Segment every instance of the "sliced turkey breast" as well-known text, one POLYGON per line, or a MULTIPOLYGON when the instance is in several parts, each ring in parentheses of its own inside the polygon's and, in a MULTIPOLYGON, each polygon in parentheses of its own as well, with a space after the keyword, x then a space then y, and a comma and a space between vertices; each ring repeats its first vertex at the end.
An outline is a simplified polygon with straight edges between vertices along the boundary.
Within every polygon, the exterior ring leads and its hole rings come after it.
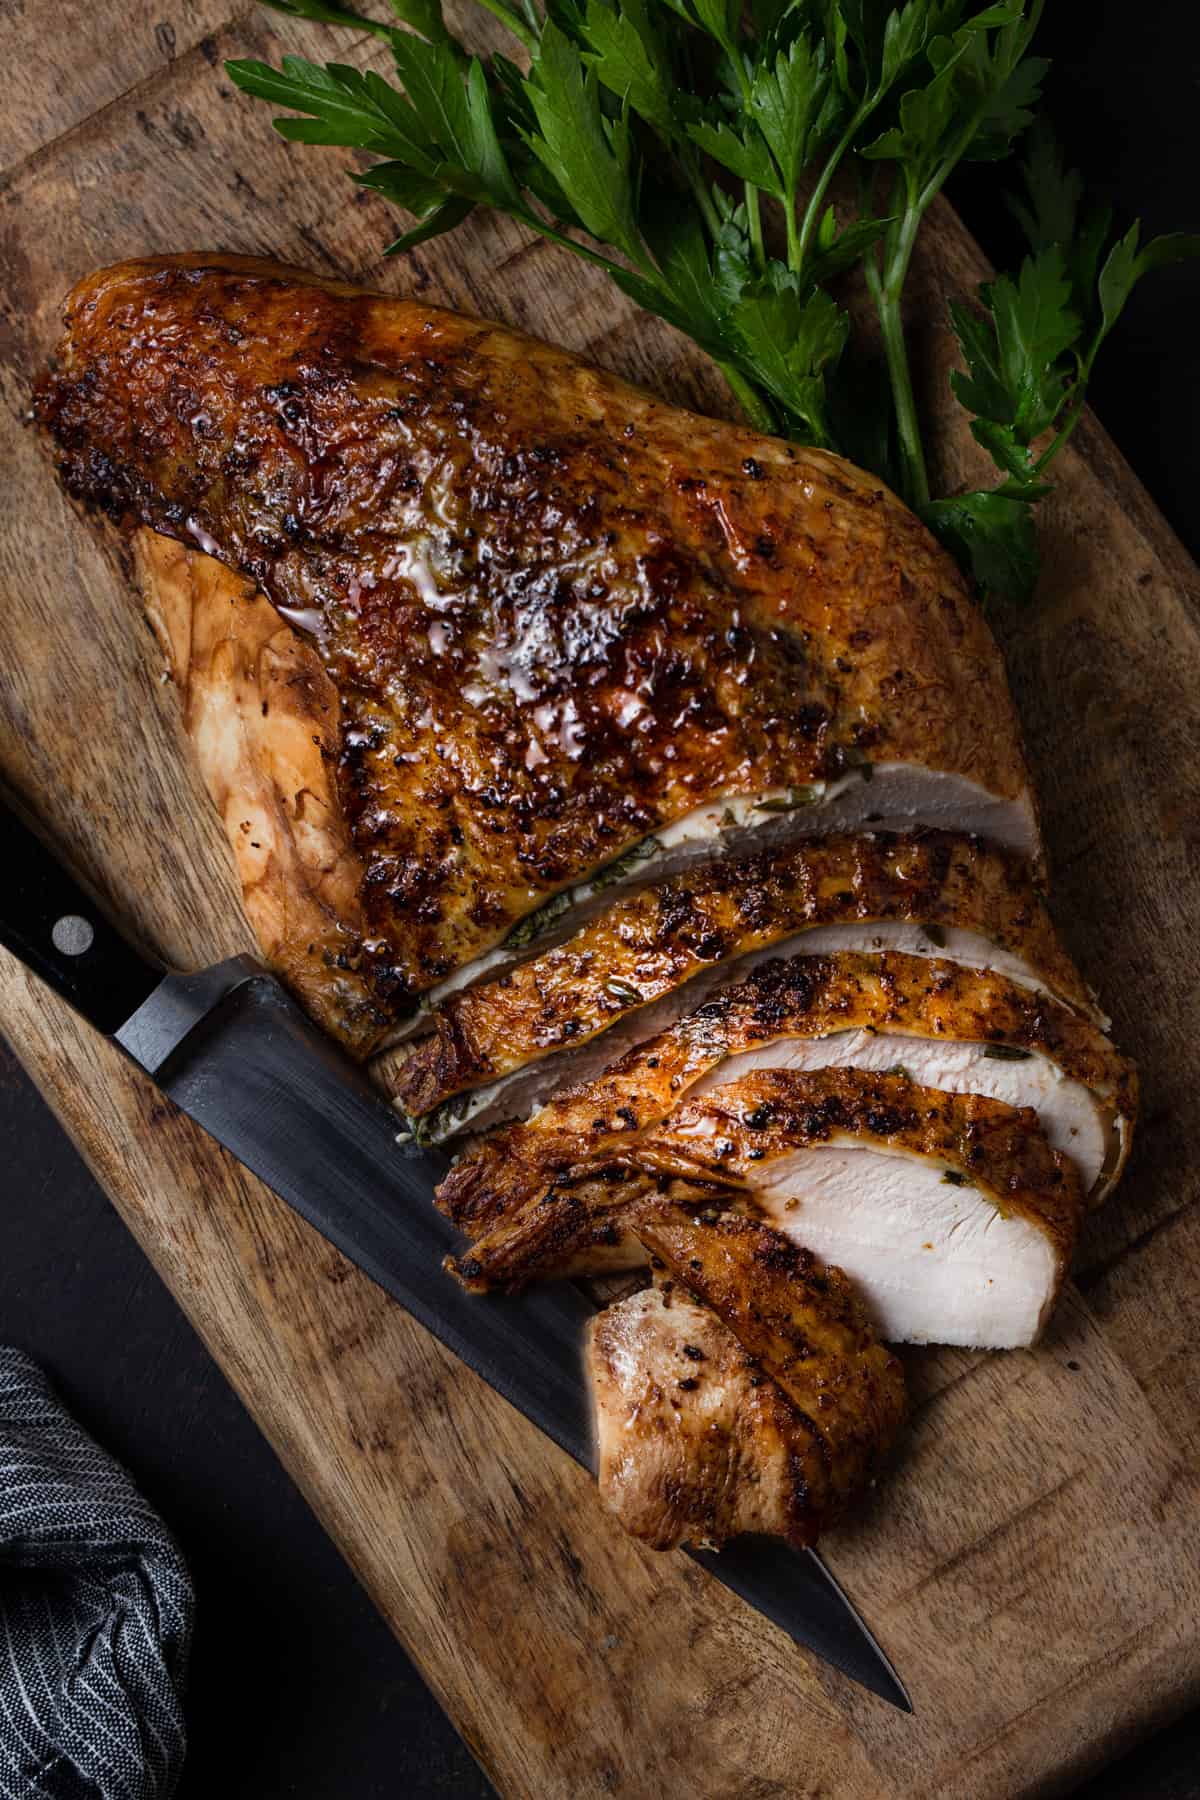
POLYGON ((779 852, 829 834, 899 834, 931 828, 966 837, 977 836, 1011 849, 1016 859, 1041 858, 1032 838, 1014 830, 1006 809, 976 785, 955 776, 898 764, 864 764, 829 781, 764 791, 747 798, 726 795, 639 841, 615 861, 554 895, 537 911, 526 916, 497 946, 458 968, 423 995, 420 1009, 395 1026, 393 1043, 425 1034, 429 1012, 455 995, 520 966, 532 956, 561 943, 606 909, 615 894, 681 875, 687 880, 700 865, 715 857, 739 858, 771 849, 779 852))
POLYGON ((708 1307, 649 1287, 600 1313, 588 1332, 587 1367, 594 1400, 598 1482, 603 1499, 629 1533, 658 1551, 687 1543, 712 1549, 745 1532, 782 1536, 798 1548, 815 1542, 824 1521, 829 1483, 822 1440, 708 1307))
POLYGON ((1049 1146, 1032 1111, 974 1095, 951 1095, 920 1086, 904 1075, 833 1069, 810 1073, 768 1068, 686 1102, 658 1127, 637 1138, 624 1158, 560 1179, 502 1222, 449 1267, 469 1286, 513 1288, 537 1277, 587 1271, 593 1248, 602 1248, 607 1267, 643 1262, 646 1229, 665 1206, 704 1204, 705 1191, 738 1193, 738 1205, 847 1271, 886 1339, 998 1347, 1032 1343, 1044 1326, 1069 1264, 1085 1207, 1079 1178, 1069 1159, 1049 1146))
POLYGON ((667 1028, 720 982, 771 955, 885 948, 990 969, 1084 1011, 1094 1010, 1027 869, 1021 861, 970 838, 927 832, 900 836, 832 837, 750 858, 720 862, 620 898, 559 947, 548 949, 507 974, 449 998, 433 1015, 433 1035, 382 1060, 379 1077, 429 1142, 524 1116, 564 1079, 583 1081, 633 1044, 667 1028))
POLYGON ((1041 1334, 1069 1266, 1083 1210, 1081 1187, 1068 1158, 1049 1148, 1032 1112, 971 1096, 948 1096, 896 1076, 871 1077, 855 1071, 824 1071, 816 1076, 768 1069, 686 1104, 638 1153, 650 1169, 744 1183, 748 1204, 799 1244, 842 1266, 861 1292, 882 1335, 890 1341, 938 1342, 992 1348, 1031 1344, 1041 1334))
POLYGON ((596 1405, 598 1473, 602 1495, 628 1531, 659 1550, 687 1542, 715 1548, 742 1531, 780 1535, 797 1547, 811 1544, 889 1453, 904 1417, 905 1401, 901 1365, 876 1341, 864 1309, 839 1270, 825 1269, 779 1234, 746 1219, 696 1217, 683 1212, 659 1221, 656 1252, 671 1273, 598 1316, 589 1333, 587 1359, 596 1405))
POLYGON ((684 1100, 762 1068, 902 1070, 923 1086, 976 1094, 1035 1109, 1052 1146, 1072 1156, 1088 1194, 1098 1202, 1119 1177, 1130 1144, 1137 1103, 1137 1074, 1089 1018, 1045 994, 993 972, 906 954, 845 952, 762 962, 746 979, 723 989, 669 1029, 639 1044, 597 1078, 563 1089, 528 1121, 498 1131, 463 1155, 438 1189, 439 1204, 473 1237, 489 1231, 567 1172, 629 1153, 632 1136, 655 1129, 684 1100))
POLYGON ((823 1439, 828 1461, 830 1508, 837 1513, 854 1493, 873 1478, 892 1446, 905 1414, 905 1389, 900 1360, 877 1339, 867 1308, 843 1269, 824 1263, 788 1235, 762 1221, 729 1214, 719 1203, 706 1206, 666 1204, 640 1228, 645 1246, 685 1288, 712 1309, 823 1439))
POLYGON ((115 519, 170 535, 247 577, 313 644, 339 697, 337 779, 348 840, 365 870, 358 893, 377 996, 397 1021, 417 997, 490 952, 510 953, 563 913, 576 889, 622 869, 631 851, 684 860, 767 831, 796 836, 814 823, 957 823, 1036 856, 1039 831, 999 650, 950 556, 877 479, 832 456, 681 411, 555 348, 503 327, 245 257, 193 254, 130 261, 88 276, 67 298, 64 342, 34 402, 70 492, 115 519))

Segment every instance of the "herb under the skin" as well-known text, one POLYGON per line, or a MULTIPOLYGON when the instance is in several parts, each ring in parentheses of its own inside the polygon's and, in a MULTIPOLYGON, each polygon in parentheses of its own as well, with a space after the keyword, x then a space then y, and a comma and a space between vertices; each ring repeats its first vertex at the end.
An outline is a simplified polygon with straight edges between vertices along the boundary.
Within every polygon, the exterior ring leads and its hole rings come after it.
POLYGON ((791 788, 786 796, 775 796, 755 803, 755 810, 759 812, 774 813, 784 813, 812 806, 819 802, 822 790, 815 786, 801 786, 791 788))
MULTIPOLYGON (((544 936, 575 904, 578 894, 574 887, 559 892, 517 923, 502 941, 505 949, 522 948, 544 936)), ((649 835, 599 871, 586 885, 586 891, 598 892, 625 879, 640 863, 652 859, 661 847, 657 838, 649 835)))
POLYGON ((971 1178, 959 1171, 952 1169, 946 1169, 941 1179, 943 1183, 957 1187, 973 1187, 976 1185, 971 1178))
POLYGON ((544 935, 572 906, 572 895, 569 889, 556 894, 533 912, 527 915, 512 928, 503 941, 503 947, 507 949, 524 947, 544 935))
POLYGON ((606 992, 626 1005, 640 1004, 642 997, 640 991, 630 984, 617 978, 611 978, 606 981, 606 992))
POLYGON ((460 1120, 466 1112, 471 1098, 470 1094, 458 1094, 444 1101, 423 1115, 409 1118, 412 1136, 419 1145, 426 1148, 438 1142, 452 1126, 460 1120))
POLYGON ((588 885, 593 892, 599 892, 623 880, 642 863, 651 859, 662 849, 659 840, 653 836, 648 836, 634 845, 625 853, 607 865, 592 877, 588 885))
POLYGON ((1014 1062, 1028 1060, 1032 1057, 1032 1051, 1005 1044, 990 1044, 984 1047, 983 1056, 990 1059, 1014 1062))
POLYGON ((344 64, 232 62, 226 68, 238 87, 302 116, 275 121, 291 141, 357 147, 382 159, 355 179, 384 195, 416 221, 390 248, 399 253, 459 225, 477 206, 494 209, 603 270, 634 300, 683 331, 714 358, 751 425, 848 454, 895 487, 954 553, 982 592, 1027 596, 1038 573, 1033 508, 1048 490, 1047 473, 1079 422, 1095 357, 1141 274, 1200 250, 1200 239, 1176 234, 1141 246, 1137 225, 1110 247, 1108 216, 1082 211, 1079 177, 1065 170, 1045 134, 1030 133, 1017 216, 1031 243, 1022 269, 981 288, 977 304, 950 309, 965 365, 951 383, 1002 478, 992 489, 932 496, 900 313, 914 248, 928 208, 960 161, 1003 159, 1031 124, 1047 65, 1030 51, 1044 0, 906 0, 891 10, 880 0, 573 0, 477 0, 509 30, 528 72, 503 55, 472 58, 445 23, 439 0, 390 0, 394 23, 324 0, 264 0, 279 12, 382 36, 391 47, 399 85, 344 64), (878 316, 886 374, 854 343, 836 279, 851 269, 863 275, 878 316), (841 216, 827 200, 836 177, 859 192, 857 217, 841 216))

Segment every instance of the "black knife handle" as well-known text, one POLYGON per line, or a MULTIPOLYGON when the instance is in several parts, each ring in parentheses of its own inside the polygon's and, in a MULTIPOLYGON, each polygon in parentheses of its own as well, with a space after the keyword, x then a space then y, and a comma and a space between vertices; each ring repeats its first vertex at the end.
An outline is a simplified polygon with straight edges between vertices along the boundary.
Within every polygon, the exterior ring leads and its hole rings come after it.
POLYGON ((116 1031, 138 1008, 161 979, 164 973, 123 938, 92 897, 0 792, 0 867, 5 871, 0 886, 0 942, 106 1035, 116 1031))

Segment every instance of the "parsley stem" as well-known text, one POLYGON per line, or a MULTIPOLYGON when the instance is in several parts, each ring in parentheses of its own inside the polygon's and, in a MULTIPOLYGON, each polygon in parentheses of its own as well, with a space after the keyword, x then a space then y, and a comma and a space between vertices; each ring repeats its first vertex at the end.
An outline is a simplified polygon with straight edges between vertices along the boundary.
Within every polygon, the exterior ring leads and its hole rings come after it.
POLYGON ((868 107, 857 110, 828 158, 806 205, 799 235, 797 260, 790 265, 797 270, 801 268, 810 248, 812 238, 828 188, 854 136, 872 109, 868 107))
MULTIPOLYGON (((571 251, 582 259, 602 269, 611 276, 618 278, 628 277, 628 270, 575 239, 571 238, 543 221, 531 209, 506 207, 496 208, 518 220, 547 240, 571 251)), ((646 257, 640 256, 630 258, 637 262, 644 273, 652 280, 658 273, 646 257)))
POLYGON ((1030 479, 1036 480, 1056 457, 1070 438, 1081 419, 1086 405, 1086 378, 1080 384, 1080 391, 1068 414, 1064 423, 1048 446, 1037 459, 1031 472, 1030 479))
POLYGON ((884 266, 881 277, 872 256, 866 263, 867 280, 876 303, 895 408, 905 500, 918 512, 928 505, 931 498, 926 461, 917 416, 900 306, 918 231, 927 209, 974 140, 991 98, 990 93, 972 112, 944 156, 919 188, 912 170, 904 170, 905 206, 898 223, 890 228, 885 239, 884 266))
POLYGON ((1087 390, 1095 357, 1110 327, 1105 327, 1098 332, 1086 357, 1081 359, 1071 405, 1064 422, 1050 443, 1037 459, 1031 473, 1031 480, 1037 480, 1066 444, 1079 423, 1086 405, 1087 390))
POLYGON ((748 421, 755 430, 771 435, 776 434, 777 428, 774 416, 764 399, 748 379, 732 364, 719 360, 717 365, 748 421))
POLYGON ((708 187, 694 155, 689 153, 681 146, 679 152, 679 162, 710 236, 715 239, 720 229, 720 220, 708 187))
POLYGON ((757 188, 748 180, 744 184, 745 201, 750 241, 756 265, 760 271, 765 268, 766 259, 758 192, 757 188))
POLYGON ((787 255, 789 268, 798 274, 803 266, 804 254, 797 221, 794 200, 788 200, 784 204, 787 232, 787 255))
POLYGON ((900 299, 923 212, 910 180, 906 182, 907 202, 898 223, 889 229, 886 237, 882 273, 874 254, 868 256, 864 265, 867 282, 878 314, 896 417, 904 500, 917 511, 930 503, 928 474, 918 421, 901 312, 900 299))
MULTIPOLYGON (((758 190, 750 180, 744 180, 744 195, 749 237, 756 266, 760 271, 767 267, 758 190)), ((753 90, 744 55, 733 41, 722 39, 722 45, 728 55, 739 84, 744 111, 749 117, 753 110, 753 90)))

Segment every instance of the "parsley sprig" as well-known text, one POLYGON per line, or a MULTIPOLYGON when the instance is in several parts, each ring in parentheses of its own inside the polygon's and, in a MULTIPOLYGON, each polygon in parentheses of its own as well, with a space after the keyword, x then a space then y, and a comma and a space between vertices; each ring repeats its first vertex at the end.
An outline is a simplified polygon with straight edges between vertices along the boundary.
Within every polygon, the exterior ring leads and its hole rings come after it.
POLYGON ((1047 471, 1078 423, 1095 357, 1136 281, 1148 270, 1200 250, 1200 239, 1172 235, 1141 246, 1137 225, 1109 247, 1110 219, 1083 210, 1081 186, 1040 128, 1030 132, 1016 214, 1031 244, 1022 268, 981 288, 977 306, 953 305, 950 314, 966 365, 951 384, 1002 478, 992 488, 938 498, 931 494, 900 312, 915 243, 928 209, 960 161, 1004 158, 1032 123, 1047 65, 1030 51, 1044 0, 688 0, 543 0, 476 0, 512 34, 514 55, 471 56, 444 20, 440 0, 392 0, 387 21, 332 0, 264 0, 280 12, 383 37, 391 50, 397 81, 338 62, 230 62, 226 68, 238 87, 298 116, 275 120, 290 141, 355 147, 381 159, 354 179, 380 192, 415 221, 389 248, 398 254, 457 226, 476 208, 490 208, 605 270, 626 294, 691 337, 716 360, 747 419, 758 428, 845 452, 889 481, 953 550, 984 593, 1029 594, 1038 571, 1032 508, 1048 490, 1047 471), (886 380, 852 340, 844 277, 860 270, 878 316, 886 380), (830 193, 857 192, 857 206, 830 203, 830 193))

